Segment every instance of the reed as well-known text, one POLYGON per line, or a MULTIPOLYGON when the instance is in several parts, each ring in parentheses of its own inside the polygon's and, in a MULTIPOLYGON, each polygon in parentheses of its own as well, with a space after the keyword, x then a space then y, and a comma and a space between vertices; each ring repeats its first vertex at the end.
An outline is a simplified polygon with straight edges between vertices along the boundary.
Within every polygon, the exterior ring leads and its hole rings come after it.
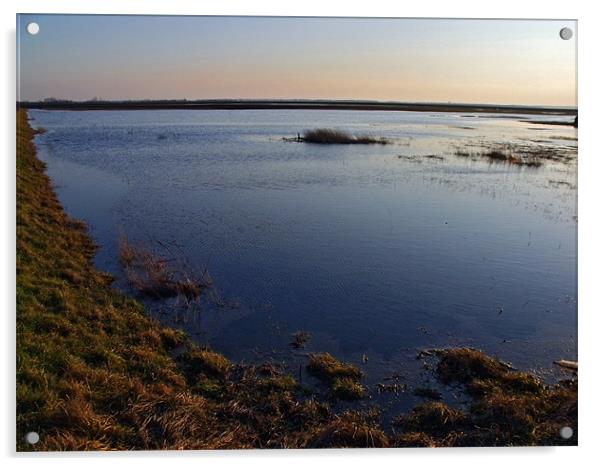
POLYGON ((208 280, 204 280, 194 277, 187 270, 183 263, 175 258, 167 259, 154 253, 146 247, 132 245, 124 234, 119 239, 119 261, 124 269, 128 282, 133 289, 142 296, 158 299, 177 297, 182 297, 189 301, 199 297, 203 289, 208 288, 211 284, 208 280))
POLYGON ((300 141, 305 142, 319 144, 379 144, 384 145, 390 142, 384 138, 376 138, 369 135, 352 135, 346 132, 338 130, 321 128, 321 129, 308 130, 304 132, 302 137, 300 137, 300 141))

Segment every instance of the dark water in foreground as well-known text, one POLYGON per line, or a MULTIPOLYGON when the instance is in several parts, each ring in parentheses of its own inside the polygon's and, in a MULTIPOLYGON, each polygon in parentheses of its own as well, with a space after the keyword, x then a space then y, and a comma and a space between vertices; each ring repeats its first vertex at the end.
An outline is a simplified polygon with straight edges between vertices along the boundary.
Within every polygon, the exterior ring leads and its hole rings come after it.
POLYGON ((396 373, 412 387, 425 377, 415 356, 420 348, 466 345, 481 348, 520 367, 538 370, 553 379, 552 360, 576 357, 576 159, 569 163, 547 162, 542 168, 523 168, 457 157, 454 151, 492 142, 551 147, 576 158, 576 130, 570 127, 537 125, 518 120, 547 120, 551 117, 376 112, 293 111, 114 111, 96 112, 30 111, 33 125, 49 130, 35 141, 67 213, 87 221, 100 248, 96 260, 98 267, 121 277, 117 259, 118 232, 157 248, 157 240, 178 248, 195 271, 209 270, 225 306, 204 305, 184 312, 165 304, 151 306, 151 312, 169 325, 185 328, 198 342, 207 343, 236 361, 276 360, 296 375, 308 352, 329 351, 344 360, 357 363, 367 374, 366 384, 380 406, 404 407, 417 401, 410 393, 378 395, 373 385, 396 373), (304 129, 333 127, 391 138, 394 143, 386 146, 320 146, 282 141, 304 129), (291 333, 302 329, 312 334, 308 346, 299 352, 290 348, 291 333))

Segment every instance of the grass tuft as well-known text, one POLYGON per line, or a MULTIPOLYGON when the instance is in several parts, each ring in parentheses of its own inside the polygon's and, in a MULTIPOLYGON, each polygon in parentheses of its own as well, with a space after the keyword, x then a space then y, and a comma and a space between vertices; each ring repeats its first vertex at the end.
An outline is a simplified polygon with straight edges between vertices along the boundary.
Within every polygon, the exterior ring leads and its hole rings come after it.
POLYGON ((363 375, 359 368, 351 364, 341 362, 328 353, 310 354, 307 366, 308 373, 309 372, 330 386, 331 393, 334 397, 345 400, 355 400, 363 398, 367 395, 365 388, 358 383, 363 375))
POLYGON ((359 368, 351 364, 339 362, 335 357, 328 353, 322 353, 320 354, 310 354, 307 366, 308 371, 317 377, 326 382, 330 383, 339 378, 349 378, 353 380, 359 380, 363 375, 359 368))
POLYGON ((492 358, 477 350, 466 348, 456 348, 444 351, 441 355, 437 368, 437 373, 445 383, 456 382, 465 384, 469 392, 476 394, 486 393, 496 387, 500 387, 509 390, 518 390, 537 394, 543 391, 544 387, 538 379, 529 374, 513 370, 511 366, 500 361, 492 358))
POLYGON ((340 399, 350 401, 361 399, 367 397, 366 389, 360 384, 354 380, 350 378, 336 378, 332 384, 331 389, 334 396, 340 399))
POLYGON ((218 377, 225 378, 230 370, 232 365, 229 360, 220 354, 206 349, 197 348, 193 348, 188 351, 181 354, 177 359, 181 364, 185 373, 190 378, 194 378, 202 374, 218 377))

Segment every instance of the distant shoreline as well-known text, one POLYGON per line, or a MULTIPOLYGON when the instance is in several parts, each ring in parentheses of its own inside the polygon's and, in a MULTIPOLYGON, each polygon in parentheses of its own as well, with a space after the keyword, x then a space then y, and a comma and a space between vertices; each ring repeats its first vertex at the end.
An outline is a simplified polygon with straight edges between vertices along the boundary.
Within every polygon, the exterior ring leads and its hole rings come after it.
POLYGON ((16 107, 27 109, 62 110, 82 111, 87 110, 290 110, 349 110, 372 111, 404 111, 427 112, 486 113, 538 114, 542 115, 577 116, 577 108, 504 105, 476 104, 413 103, 393 102, 358 101, 289 100, 199 100, 195 101, 173 100, 150 100, 148 101, 96 101, 78 102, 66 101, 18 102, 16 107))

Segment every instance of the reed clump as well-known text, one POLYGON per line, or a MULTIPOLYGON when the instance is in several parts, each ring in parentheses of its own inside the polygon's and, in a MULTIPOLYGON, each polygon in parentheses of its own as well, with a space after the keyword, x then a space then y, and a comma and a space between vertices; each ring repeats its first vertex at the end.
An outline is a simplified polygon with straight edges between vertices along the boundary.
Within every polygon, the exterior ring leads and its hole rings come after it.
POLYGON ((483 159, 488 160, 493 163, 500 163, 522 167, 530 167, 535 168, 540 167, 546 162, 558 162, 566 164, 576 162, 577 148, 570 146, 560 146, 543 144, 523 143, 491 143, 475 146, 477 147, 464 146, 455 150, 454 154, 459 157, 475 160, 483 159))
POLYGON ((465 150, 459 150, 455 151, 455 156, 466 158, 483 158, 493 162, 504 163, 511 165, 518 166, 532 167, 535 168, 543 165, 542 157, 536 153, 517 153, 510 149, 489 149, 479 151, 469 152, 465 150))
POLYGON ((145 247, 132 245, 123 234, 119 241, 119 260, 125 272, 128 283, 136 292, 142 296, 154 299, 163 299, 181 296, 187 300, 193 300, 199 297, 203 289, 210 287, 210 281, 202 280, 192 276, 181 263, 174 258, 167 259, 154 253, 145 247))
POLYGON ((384 145, 390 142, 384 138, 376 138, 369 135, 353 135, 341 130, 329 129, 320 129, 308 130, 304 132, 302 136, 298 137, 298 141, 319 144, 379 144, 384 145))

